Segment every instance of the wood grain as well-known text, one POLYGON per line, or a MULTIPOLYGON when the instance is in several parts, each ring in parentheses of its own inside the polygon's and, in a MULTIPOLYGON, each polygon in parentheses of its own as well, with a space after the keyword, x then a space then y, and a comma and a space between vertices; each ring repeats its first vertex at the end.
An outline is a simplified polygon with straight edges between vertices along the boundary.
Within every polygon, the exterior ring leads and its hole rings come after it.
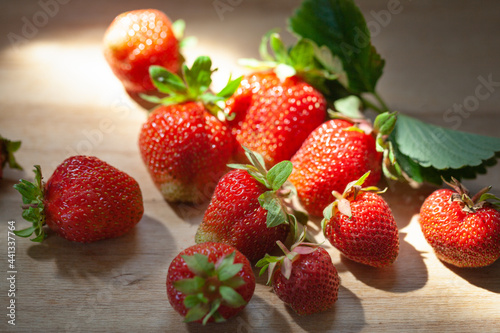
MULTIPOLYGON (((0 184, 0 265, 3 275, 0 289, 1 331, 22 332, 38 331, 43 332, 137 332, 384 332, 498 332, 500 320, 500 261, 484 269, 458 269, 442 263, 435 256, 421 234, 416 215, 423 200, 434 188, 414 189, 404 184, 391 184, 385 196, 393 210, 400 230, 400 255, 394 265, 386 269, 375 269, 354 263, 342 257, 337 250, 327 247, 342 279, 338 302, 331 311, 304 317, 295 316, 267 287, 263 278, 259 278, 255 295, 241 315, 221 325, 184 324, 168 303, 165 291, 165 276, 170 262, 179 251, 194 243, 194 235, 205 207, 171 206, 163 200, 150 179, 138 153, 137 140, 139 130, 147 113, 127 96, 108 68, 102 56, 100 43, 105 29, 114 16, 122 11, 144 6, 162 9, 173 19, 184 18, 188 26, 187 34, 197 36, 200 42, 189 51, 189 60, 200 54, 210 54, 219 68, 215 85, 226 82, 229 72, 242 73, 235 60, 242 57, 257 57, 257 46, 262 35, 272 27, 284 27, 285 19, 301 1, 241 1, 220 18, 210 1, 111 1, 107 2, 73 0, 59 5, 57 13, 22 46, 12 45, 6 37, 0 41, 0 134, 24 142, 17 156, 25 171, 7 170, 0 184), (128 173, 140 183, 145 200, 145 217, 131 233, 117 239, 88 244, 71 243, 52 234, 42 245, 16 238, 16 326, 8 325, 7 240, 7 221, 14 221, 18 229, 27 225, 21 218, 20 197, 12 187, 20 178, 32 178, 32 165, 40 164, 47 178, 63 159, 76 153, 95 155, 128 173)), ((498 34, 498 2, 485 1, 472 12, 468 1, 419 2, 401 1, 403 9, 373 40, 388 63, 379 91, 395 108, 445 126, 443 111, 473 94, 480 74, 500 82, 498 34), (455 27, 464 36, 457 36, 451 27, 455 27)), ((498 137, 500 94, 496 89, 462 123, 460 129, 498 137)), ((2 5, 5 16, 0 22, 4 38, 11 32, 21 34, 24 17, 30 20, 42 9, 36 1, 13 1, 2 5)), ((473 190, 490 184, 497 188, 500 184, 500 167, 494 166, 486 175, 466 182, 473 190)), ((358 1, 366 16, 387 8, 387 1, 358 1)), ((319 222, 310 221, 311 229, 319 231, 319 222)))

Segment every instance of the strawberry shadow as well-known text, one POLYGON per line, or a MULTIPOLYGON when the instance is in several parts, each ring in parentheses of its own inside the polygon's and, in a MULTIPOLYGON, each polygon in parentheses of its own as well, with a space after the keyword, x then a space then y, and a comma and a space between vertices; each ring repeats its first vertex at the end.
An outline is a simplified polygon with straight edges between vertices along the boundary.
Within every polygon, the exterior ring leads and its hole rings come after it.
POLYGON ((274 305, 269 303, 264 299, 255 294, 245 308, 236 316, 228 319, 225 323, 208 323, 205 327, 198 323, 189 323, 185 325, 189 332, 196 333, 211 333, 215 332, 220 333, 249 332, 269 332, 288 333, 292 331, 286 319, 274 305))
POLYGON ((209 204, 208 200, 202 203, 198 204, 186 203, 171 203, 166 201, 172 210, 179 218, 188 223, 192 225, 199 225, 201 222, 205 212, 209 204))
POLYGON ((341 271, 346 270, 352 273, 358 280, 367 285, 377 289, 395 293, 404 293, 409 292, 423 288, 426 284, 428 280, 428 272, 421 253, 410 244, 404 240, 406 233, 400 233, 400 246, 398 258, 391 266, 383 268, 377 268, 355 262, 341 255, 341 263, 336 267, 341 271))
POLYGON ((56 277, 64 279, 77 281, 83 279, 89 279, 96 278, 104 280, 121 279, 127 285, 138 283, 150 273, 142 269, 145 263, 152 264, 159 259, 155 254, 168 252, 166 245, 174 252, 176 245, 174 239, 162 223, 144 214, 141 221, 131 230, 126 234, 120 237, 85 244, 69 241, 60 237, 48 229, 48 237, 43 243, 30 246, 27 250, 28 256, 41 264, 47 265, 54 260, 57 268, 56 277), (162 241, 151 242, 151 235, 162 241))
POLYGON ((479 268, 462 268, 443 262, 444 266, 454 273, 462 278, 471 284, 475 286, 500 295, 500 260, 498 260, 490 265, 485 267, 479 268))
POLYGON ((286 308, 289 314, 292 318, 301 328, 307 332, 315 333, 318 332, 361 332, 366 324, 363 307, 360 300, 355 294, 345 287, 341 285, 339 288, 339 294, 337 302, 333 306, 333 307, 323 312, 302 316, 297 315, 294 310, 287 306, 286 308))

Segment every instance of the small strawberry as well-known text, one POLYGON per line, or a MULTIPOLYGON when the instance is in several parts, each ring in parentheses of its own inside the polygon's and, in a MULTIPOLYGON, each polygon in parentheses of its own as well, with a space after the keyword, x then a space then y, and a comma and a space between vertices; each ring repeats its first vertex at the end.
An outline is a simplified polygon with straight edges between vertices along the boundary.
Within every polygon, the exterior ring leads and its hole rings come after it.
MULTIPOLYGON (((274 72, 249 74, 242 82, 241 87, 233 97, 228 101, 226 113, 235 115, 233 131, 239 144, 263 155, 267 166, 271 167, 280 161, 289 160, 309 134, 326 119, 326 102, 321 93, 297 76, 288 77, 280 81, 274 72)), ((241 150, 236 155, 241 156, 241 150)))
POLYGON ((230 81, 227 86, 217 96, 207 93, 211 80, 211 60, 207 57, 199 57, 190 69, 183 65, 184 81, 178 76, 161 67, 152 66, 150 71, 154 83, 161 92, 168 94, 168 97, 143 96, 149 101, 161 104, 150 114, 139 135, 139 147, 144 162, 154 182, 168 202, 200 202, 208 199, 221 176, 227 171, 226 165, 232 156, 234 139, 224 121, 216 118, 223 114, 217 104, 230 96, 238 86, 239 80, 230 81))
POLYGON ((234 316, 241 311, 252 298, 255 288, 255 277, 248 259, 236 249, 226 244, 208 242, 192 246, 184 250, 175 257, 169 267, 166 280, 166 287, 168 299, 173 308, 185 318, 185 322, 199 321, 205 324, 209 322, 220 322, 234 316))
POLYGON ((211 201, 204 215, 202 222, 198 228, 195 238, 196 243, 211 242, 220 242, 229 244, 235 247, 245 255, 251 261, 258 260, 274 248, 278 240, 285 241, 290 230, 290 224, 294 225, 294 217, 287 212, 281 197, 285 194, 282 187, 291 171, 291 163, 287 161, 280 162, 268 171, 265 169, 263 157, 259 154, 246 150, 247 156, 253 165, 230 165, 238 169, 228 172, 218 183, 211 201))
POLYGON ((275 257, 267 255, 256 264, 257 267, 263 267, 260 272, 262 275, 268 268, 268 284, 272 284, 273 289, 276 295, 299 315, 306 315, 324 311, 332 307, 338 298, 338 291, 340 282, 338 273, 331 260, 329 253, 323 248, 314 244, 304 243, 300 240, 292 246, 290 252, 280 241, 278 244, 285 254, 283 257, 275 257))
POLYGON ((325 217, 322 222, 322 228, 326 238, 344 255, 351 260, 374 267, 385 267, 391 265, 397 258, 399 251, 399 244, 398 229, 390 208, 383 198, 375 192, 379 190, 375 187, 362 188, 363 183, 369 176, 369 171, 358 180, 347 185, 343 195, 335 192, 336 200, 325 209, 325 217))
POLYGON ((113 20, 104 35, 104 55, 113 72, 121 81, 129 93, 153 91, 154 87, 150 79, 148 70, 151 65, 157 65, 162 66, 173 72, 177 72, 180 68, 182 58, 179 52, 179 42, 169 19, 163 12, 153 9, 142 9, 122 13, 113 20))
POLYGON ((488 192, 492 187, 487 187, 471 198, 468 190, 454 178, 451 183, 445 182, 454 189, 438 189, 425 199, 420 210, 420 226, 426 240, 432 247, 440 260, 458 267, 483 267, 491 264, 500 258, 500 213, 488 199, 500 200, 488 192))
POLYGON ((292 158, 294 170, 290 178, 297 190, 299 199, 309 214, 316 216, 321 216, 324 208, 334 200, 332 191, 343 192, 350 180, 359 178, 368 171, 371 171, 370 175, 365 181, 366 186, 375 185, 380 179, 381 175, 382 153, 377 151, 376 140, 371 134, 367 134, 352 123, 341 119, 333 119, 322 124, 312 132, 292 158))
POLYGON ((24 180, 14 186, 22 194, 24 206, 23 217, 33 223, 32 227, 14 232, 21 237, 30 237, 33 233, 37 236, 31 241, 41 242, 46 236, 42 228, 45 224, 60 236, 71 241, 82 242, 86 243, 120 236, 126 233, 140 221, 144 212, 142 195, 139 185, 132 177, 95 157, 79 156, 74 156, 67 159, 60 164, 46 183, 42 182, 41 168, 35 165, 35 183, 24 180))
POLYGON ((3 170, 7 163, 10 168, 22 170, 21 164, 20 166, 15 159, 14 154, 21 146, 21 141, 13 141, 3 138, 0 134, 0 179, 4 178, 3 177, 3 170))

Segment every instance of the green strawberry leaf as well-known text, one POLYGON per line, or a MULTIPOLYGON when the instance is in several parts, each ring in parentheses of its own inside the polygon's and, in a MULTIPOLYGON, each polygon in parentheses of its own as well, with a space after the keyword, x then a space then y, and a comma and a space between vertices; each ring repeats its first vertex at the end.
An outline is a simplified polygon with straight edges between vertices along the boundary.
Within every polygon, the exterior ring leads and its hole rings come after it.
POLYGON ((189 309, 198 305, 201 303, 208 303, 208 299, 201 293, 199 293, 195 294, 186 296, 183 303, 184 303, 185 307, 189 309))
POLYGON ((232 81, 230 77, 228 81, 228 82, 224 88, 218 93, 215 95, 225 100, 231 97, 236 91, 238 89, 243 76, 241 76, 237 78, 233 80, 232 81))
POLYGON ((0 179, 1 177, 1 170, 7 163, 10 168, 16 169, 23 170, 22 166, 17 162, 15 158, 14 153, 20 149, 21 145, 21 141, 12 141, 4 138, 0 135, 0 179))
POLYGON ((453 176, 458 179, 465 178, 475 178, 477 174, 486 173, 486 167, 493 165, 500 152, 500 138, 485 136, 453 130, 426 123, 411 117, 400 114, 393 131, 389 137, 393 145, 396 160, 406 174, 414 180, 420 183, 425 181, 441 185, 441 177, 449 178, 453 176))
POLYGON ((267 210, 266 224, 268 228, 274 227, 287 222, 288 215, 284 209, 278 196, 277 196, 275 191, 268 191, 259 196, 258 200, 262 207, 267 210))
POLYGON ((190 295, 195 294, 200 292, 205 283, 205 281, 202 277, 196 276, 193 278, 189 279, 185 279, 179 280, 174 282, 174 287, 181 292, 186 295, 190 295))
POLYGON ((214 318, 216 322, 222 322, 226 320, 222 317, 223 316, 218 315, 217 309, 218 310, 222 303, 222 300, 220 299, 216 299, 211 305, 210 310, 208 313, 204 318, 202 322, 203 325, 207 325, 206 324, 211 317, 215 317, 214 318))
POLYGON ((328 47, 334 55, 340 58, 348 80, 347 88, 353 93, 374 92, 376 84, 382 74, 384 62, 371 44, 370 33, 363 15, 353 0, 305 0, 290 18, 288 23, 291 31, 303 38, 310 39, 318 45, 328 47))
POLYGON ((208 257, 198 253, 189 256, 185 255, 181 256, 185 261, 188 268, 194 273, 200 276, 205 277, 215 268, 214 264, 208 261, 208 257))
POLYGON ((225 306, 226 305, 233 308, 237 308, 243 306, 247 303, 240 294, 233 289, 227 286, 220 286, 219 291, 220 294, 225 302, 225 306))
POLYGON ((335 110, 343 115, 352 119, 363 119, 364 115, 361 112, 362 101, 355 95, 352 95, 347 97, 336 100, 334 103, 335 110))
POLYGON ((187 313, 184 320, 187 323, 197 321, 201 319, 206 316, 209 312, 209 308, 208 304, 203 303, 199 303, 199 304, 191 308, 187 313))
POLYGON ((189 91, 192 96, 199 96, 207 91, 212 82, 211 76, 213 71, 211 69, 212 63, 211 59, 207 56, 199 56, 194 62, 191 68, 184 64, 183 68, 183 72, 189 91))
POLYGON ((153 65, 149 67, 149 73, 152 81, 155 87, 161 92, 167 94, 183 94, 187 92, 187 88, 182 78, 175 74, 169 71, 163 67, 157 65, 153 65))
POLYGON ((241 271, 243 264, 239 263, 240 264, 234 264, 235 252, 233 252, 233 253, 225 257, 217 269, 217 274, 220 281, 226 281, 234 277, 237 273, 241 271))
POLYGON ((275 165, 268 171, 267 176, 267 180, 272 190, 276 191, 276 190, 280 189, 287 180, 293 170, 293 164, 289 161, 282 161, 275 165))

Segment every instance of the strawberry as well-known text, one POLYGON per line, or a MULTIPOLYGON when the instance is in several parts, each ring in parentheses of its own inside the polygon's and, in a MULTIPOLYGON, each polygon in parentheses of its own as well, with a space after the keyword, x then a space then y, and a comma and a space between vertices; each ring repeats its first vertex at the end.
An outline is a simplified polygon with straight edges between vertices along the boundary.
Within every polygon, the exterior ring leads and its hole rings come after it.
POLYGON ((151 66, 151 75, 154 83, 161 92, 168 94, 165 98, 150 96, 143 96, 149 101, 161 104, 150 114, 139 135, 139 147, 144 162, 154 182, 168 202, 201 202, 208 199, 221 176, 227 171, 226 165, 232 156, 234 139, 224 120, 219 120, 216 116, 222 115, 222 110, 216 105, 231 96, 239 83, 239 79, 232 81, 217 95, 208 94, 207 90, 211 83, 211 58, 201 56, 195 61, 191 69, 183 66, 184 81, 178 76, 161 67, 151 66))
POLYGON ((256 264, 257 267, 263 267, 260 272, 262 275, 268 268, 268 284, 272 285, 274 292, 279 298, 293 309, 298 315, 306 315, 324 311, 332 307, 338 299, 338 291, 340 282, 338 273, 331 260, 329 253, 323 248, 314 244, 305 243, 300 240, 292 246, 290 252, 282 243, 278 243, 285 255, 281 257, 275 257, 267 255, 256 264))
MULTIPOLYGON (((321 93, 297 76, 288 77, 282 80, 273 72, 258 72, 246 76, 242 81, 240 88, 233 97, 228 100, 226 113, 235 115, 235 119, 231 122, 234 136, 239 144, 263 155, 267 166, 271 167, 280 161, 289 160, 309 134, 326 119, 326 101, 321 93)), ((242 152, 240 148, 236 156, 241 159, 242 152)))
POLYGON ((485 188, 472 197, 467 189, 453 178, 451 183, 446 183, 454 189, 438 189, 425 199, 421 207, 419 220, 422 231, 427 241, 432 247, 440 260, 458 267, 481 267, 489 265, 496 261, 500 256, 500 213, 494 205, 486 200, 491 199, 500 200, 488 192, 492 187, 485 188))
POLYGON ((322 222, 322 228, 325 236, 333 246, 349 259, 360 263, 375 267, 385 267, 391 265, 397 258, 399 251, 399 244, 398 229, 390 208, 384 199, 375 192, 379 190, 375 187, 362 188, 363 183, 369 176, 369 171, 358 180, 348 184, 343 194, 335 193, 336 200, 325 209, 325 217, 322 222))
POLYGON ((236 249, 226 244, 208 242, 186 248, 173 259, 168 269, 166 281, 166 287, 168 299, 172 307, 185 318, 186 322, 198 321, 204 324, 208 322, 220 322, 234 316, 242 310, 252 297, 255 289, 255 277, 248 259, 236 249))
POLYGON ((4 178, 3 177, 3 170, 7 163, 10 168, 22 170, 21 164, 20 166, 15 159, 14 154, 21 146, 21 141, 13 141, 3 138, 0 134, 0 179, 4 178))
POLYGON ((287 160, 276 165, 269 171, 265 170, 263 158, 260 154, 246 150, 248 159, 252 161, 253 165, 230 165, 238 169, 231 171, 222 178, 217 185, 211 201, 198 228, 195 238, 196 243, 211 242, 220 242, 229 244, 235 247, 245 255, 251 261, 258 260, 274 248, 278 240, 285 241, 290 229, 290 224, 294 223, 292 215, 288 214, 284 206, 282 197, 285 193, 282 187, 291 171, 291 163, 287 160))
POLYGON ((101 160, 96 157, 80 156, 74 156, 67 159, 60 164, 46 183, 42 183, 41 166, 35 166, 35 183, 24 180, 14 186, 23 196, 24 210, 23 217, 33 223, 32 227, 15 232, 17 236, 28 237, 34 233, 36 237, 31 241, 40 242, 47 236, 42 228, 45 224, 60 236, 71 241, 82 242, 86 243, 120 236, 126 233, 140 221, 144 212, 142 195, 139 185, 132 177, 101 160))
POLYGON ((104 46, 104 56, 113 72, 121 81, 128 93, 145 92, 155 89, 150 79, 148 70, 151 65, 157 65, 162 66, 173 72, 177 72, 180 68, 182 58, 179 52, 179 42, 175 35, 170 19, 162 12, 154 9, 141 9, 126 12, 119 15, 113 20, 105 33, 103 42, 104 46))
POLYGON ((290 180, 296 187, 300 201, 309 214, 320 217, 325 207, 334 200, 332 191, 343 192, 346 186, 351 180, 359 178, 368 171, 371 171, 370 176, 364 181, 367 186, 374 185, 380 180, 381 172, 382 153, 377 151, 376 140, 371 134, 367 134, 346 120, 334 119, 324 123, 314 130, 291 159, 294 167, 290 180))

